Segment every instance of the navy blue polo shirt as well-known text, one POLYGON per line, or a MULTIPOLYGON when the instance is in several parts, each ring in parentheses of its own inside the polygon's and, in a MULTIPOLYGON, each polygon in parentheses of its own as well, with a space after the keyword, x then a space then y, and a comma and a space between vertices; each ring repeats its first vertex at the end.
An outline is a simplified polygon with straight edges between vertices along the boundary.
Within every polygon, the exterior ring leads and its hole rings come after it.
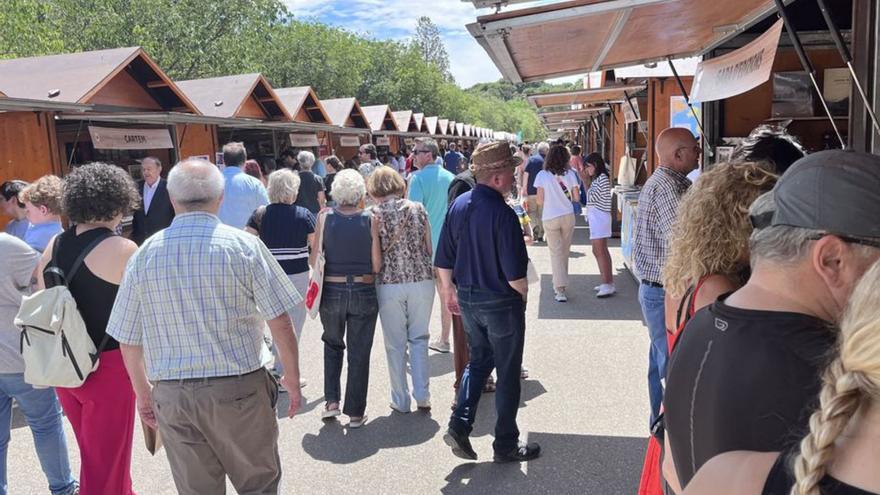
POLYGON ((543 170, 544 166, 544 157, 537 152, 536 154, 531 156, 526 163, 525 170, 528 174, 527 189, 527 195, 532 196, 537 195, 537 190, 534 185, 535 179, 539 172, 543 170))
POLYGON ((441 232, 434 264, 439 268, 453 269, 453 280, 458 287, 478 288, 503 294, 517 294, 508 282, 525 278, 527 273, 528 256, 519 220, 512 208, 506 204, 501 194, 486 185, 478 184, 474 189, 459 196, 448 210, 441 232))

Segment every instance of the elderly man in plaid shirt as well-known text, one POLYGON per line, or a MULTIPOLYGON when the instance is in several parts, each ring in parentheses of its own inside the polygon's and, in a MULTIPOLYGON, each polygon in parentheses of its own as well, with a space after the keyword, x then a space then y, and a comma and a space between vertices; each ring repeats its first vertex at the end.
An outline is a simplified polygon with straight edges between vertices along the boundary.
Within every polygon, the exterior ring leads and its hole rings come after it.
POLYGON ((664 305, 665 293, 661 280, 661 271, 667 256, 669 240, 680 199, 690 185, 686 175, 697 167, 701 151, 699 143, 688 129, 670 127, 659 135, 656 146, 660 165, 646 182, 639 196, 638 214, 633 247, 633 256, 636 274, 641 280, 639 291, 639 302, 650 333, 651 344, 649 356, 648 382, 652 424, 658 415, 663 395, 662 381, 665 377, 668 348, 666 336, 664 305))
POLYGON ((177 216, 168 228, 149 238, 129 262, 108 325, 108 333, 119 341, 125 363, 135 389, 141 420, 161 433, 179 494, 224 493, 227 474, 239 493, 278 494, 281 475, 275 405, 278 395, 277 384, 262 364, 263 320, 267 322, 287 375, 280 379, 291 396, 287 415, 293 417, 300 403, 298 350, 289 313, 302 299, 284 272, 258 237, 221 223, 217 215, 223 196, 224 178, 215 166, 203 160, 186 160, 171 169, 167 187, 177 216))

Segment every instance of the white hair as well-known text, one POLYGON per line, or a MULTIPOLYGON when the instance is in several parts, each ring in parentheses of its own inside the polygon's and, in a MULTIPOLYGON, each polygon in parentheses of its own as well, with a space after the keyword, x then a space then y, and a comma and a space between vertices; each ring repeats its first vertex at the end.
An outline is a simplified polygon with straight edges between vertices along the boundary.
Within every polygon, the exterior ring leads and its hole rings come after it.
POLYGON ((315 156, 312 152, 304 150, 299 152, 297 156, 297 160, 300 166, 304 170, 311 170, 315 162, 315 156))
POLYGON ((540 155, 545 156, 549 153, 550 145, 546 141, 542 141, 537 146, 537 150, 540 155))
POLYGON ((331 195, 336 202, 342 206, 357 206, 364 197, 366 193, 365 183, 363 178, 357 170, 351 169, 346 169, 337 173, 333 181, 331 188, 331 195))
POLYGON ((220 199, 223 195, 225 183, 223 175, 215 165, 205 160, 199 159, 188 159, 180 162, 172 168, 168 176, 167 189, 172 200, 187 210, 200 210, 220 199))
POLYGON ((273 172, 269 175, 267 191, 271 203, 278 203, 293 204, 296 200, 301 182, 299 175, 291 170, 285 168, 273 172))

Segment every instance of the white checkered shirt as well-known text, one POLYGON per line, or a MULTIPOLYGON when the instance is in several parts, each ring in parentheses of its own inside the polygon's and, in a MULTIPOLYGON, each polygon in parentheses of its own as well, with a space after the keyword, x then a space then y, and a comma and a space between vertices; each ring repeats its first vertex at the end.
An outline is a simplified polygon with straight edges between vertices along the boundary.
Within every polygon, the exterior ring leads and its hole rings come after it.
POLYGON ((107 327, 107 332, 123 344, 143 346, 148 379, 165 380, 240 375, 260 368, 264 322, 291 310, 303 300, 283 270, 259 238, 221 223, 217 216, 196 212, 176 216, 170 227, 149 238, 129 261, 107 327))
POLYGON ((633 258, 636 271, 641 279, 656 283, 661 283, 661 272, 667 256, 669 239, 680 199, 691 184, 685 175, 670 168, 660 166, 648 179, 639 196, 636 227, 633 243, 633 258))

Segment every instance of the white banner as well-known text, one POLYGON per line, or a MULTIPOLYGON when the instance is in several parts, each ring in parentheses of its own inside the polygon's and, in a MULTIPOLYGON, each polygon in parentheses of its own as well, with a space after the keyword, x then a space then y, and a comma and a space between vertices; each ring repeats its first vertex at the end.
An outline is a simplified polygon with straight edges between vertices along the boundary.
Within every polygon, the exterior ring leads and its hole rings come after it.
POLYGON ((340 136, 339 141, 341 147, 359 147, 361 143, 360 144, 360 139, 356 136, 340 136))
POLYGON ((172 149, 174 145, 168 129, 145 129, 111 128, 89 126, 89 132, 95 149, 145 150, 156 149, 172 149))
POLYGON ((735 51, 714 59, 703 61, 698 65, 693 84, 691 100, 701 102, 718 100, 744 93, 766 82, 770 76, 784 22, 781 19, 762 35, 747 45, 735 51))
POLYGON ((383 137, 377 137, 376 141, 376 145, 379 146, 390 146, 391 142, 390 143, 390 138, 386 136, 381 136, 383 137))
POLYGON ((622 105, 623 112, 626 125, 627 124, 631 124, 637 122, 641 120, 638 100, 634 97, 630 97, 628 102, 625 101, 622 105))
POLYGON ((291 147, 318 147, 319 143, 316 134, 306 134, 290 133, 289 136, 291 143, 291 147))

